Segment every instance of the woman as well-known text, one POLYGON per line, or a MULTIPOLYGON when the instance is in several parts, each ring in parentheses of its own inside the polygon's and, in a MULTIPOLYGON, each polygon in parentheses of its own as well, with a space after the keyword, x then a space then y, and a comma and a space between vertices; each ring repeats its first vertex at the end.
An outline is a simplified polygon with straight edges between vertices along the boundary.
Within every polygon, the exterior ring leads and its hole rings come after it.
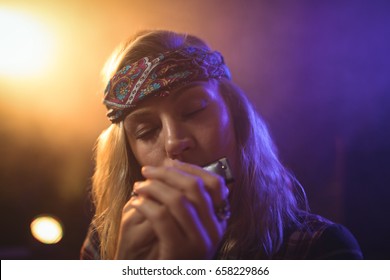
POLYGON ((207 45, 197 37, 166 31, 142 32, 124 45, 108 64, 108 82, 104 99, 112 125, 99 136, 96 151, 96 167, 93 179, 92 193, 96 211, 81 252, 81 259, 318 259, 363 258, 358 244, 348 230, 317 215, 309 214, 304 192, 294 178, 279 161, 276 150, 265 125, 245 96, 230 79, 230 74, 220 53, 211 51, 207 45), (222 158, 227 158, 235 181, 230 184, 220 176, 200 167, 222 158))

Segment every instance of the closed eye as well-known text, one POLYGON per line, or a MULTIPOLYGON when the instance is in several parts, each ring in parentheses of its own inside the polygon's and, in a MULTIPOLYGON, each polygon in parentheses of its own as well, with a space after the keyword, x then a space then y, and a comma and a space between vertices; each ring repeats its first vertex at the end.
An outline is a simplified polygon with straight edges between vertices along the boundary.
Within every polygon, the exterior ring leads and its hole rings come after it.
POLYGON ((203 100, 205 99, 201 100, 200 103, 194 105, 196 106, 189 106, 185 111, 184 109, 183 117, 185 118, 189 118, 194 116, 206 109, 208 104, 207 100, 203 100))
POLYGON ((186 117, 190 117, 204 110, 206 108, 204 107, 200 108, 199 108, 192 111, 188 112, 183 115, 186 117))
POLYGON ((153 128, 147 127, 145 128, 141 128, 136 131, 134 135, 136 140, 148 141, 154 139, 154 137, 156 137, 158 130, 158 128, 156 127, 151 127, 153 128))

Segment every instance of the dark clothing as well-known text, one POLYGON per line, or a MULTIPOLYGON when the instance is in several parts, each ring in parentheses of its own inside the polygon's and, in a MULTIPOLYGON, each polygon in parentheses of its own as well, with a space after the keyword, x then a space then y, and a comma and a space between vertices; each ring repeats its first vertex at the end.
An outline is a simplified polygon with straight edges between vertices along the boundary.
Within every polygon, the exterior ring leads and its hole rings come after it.
POLYGON ((277 254, 272 259, 293 259, 297 260, 310 259, 324 260, 357 259, 362 259, 363 255, 357 241, 347 228, 341 225, 332 222, 320 216, 311 214, 302 215, 302 226, 286 230, 286 234, 284 244, 277 254))
MULTIPOLYGON (((285 236, 283 244, 278 253, 271 257, 271 259, 300 260, 308 259, 309 260, 322 260, 359 259, 363 258, 361 250, 354 236, 343 226, 332 222, 320 216, 306 213, 301 216, 301 225, 292 227, 285 230, 285 236)), ((100 252, 99 247, 100 243, 98 235, 92 224, 91 225, 87 237, 81 250, 81 259, 100 259, 100 252)))

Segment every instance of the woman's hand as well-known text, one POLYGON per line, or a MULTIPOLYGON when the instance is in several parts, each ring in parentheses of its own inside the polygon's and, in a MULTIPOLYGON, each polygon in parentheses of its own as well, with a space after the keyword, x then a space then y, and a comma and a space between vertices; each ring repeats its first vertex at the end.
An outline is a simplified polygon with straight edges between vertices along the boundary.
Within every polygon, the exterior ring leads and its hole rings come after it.
POLYGON ((156 237, 149 221, 131 205, 132 201, 136 199, 133 195, 125 205, 122 212, 122 217, 119 232, 116 254, 114 259, 157 259, 157 254, 153 250, 153 244, 155 241, 156 237))
POLYGON ((221 240, 226 228, 227 221, 218 219, 215 213, 215 208, 220 206, 227 200, 228 190, 223 179, 219 176, 204 170, 200 167, 174 160, 170 166, 152 167, 148 166, 143 168, 142 172, 146 180, 135 184, 133 189, 138 195, 129 200, 123 211, 117 254, 117 258, 146 259, 208 259, 213 257, 221 240))

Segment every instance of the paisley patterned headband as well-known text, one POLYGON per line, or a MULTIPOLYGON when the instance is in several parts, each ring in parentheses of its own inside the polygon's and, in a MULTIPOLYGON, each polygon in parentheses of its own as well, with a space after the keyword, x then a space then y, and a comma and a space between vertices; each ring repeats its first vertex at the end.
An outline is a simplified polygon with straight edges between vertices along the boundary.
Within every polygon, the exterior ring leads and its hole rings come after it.
POLYGON ((105 90, 103 103, 107 106, 108 110, 107 115, 111 122, 117 122, 123 119, 130 110, 136 106, 136 104, 147 96, 164 96, 174 89, 195 81, 207 80, 213 78, 219 79, 224 78, 231 79, 229 70, 225 64, 222 55, 218 52, 196 47, 187 47, 177 50, 159 54, 157 57, 145 57, 132 64, 127 65, 118 71, 110 80, 105 90))

